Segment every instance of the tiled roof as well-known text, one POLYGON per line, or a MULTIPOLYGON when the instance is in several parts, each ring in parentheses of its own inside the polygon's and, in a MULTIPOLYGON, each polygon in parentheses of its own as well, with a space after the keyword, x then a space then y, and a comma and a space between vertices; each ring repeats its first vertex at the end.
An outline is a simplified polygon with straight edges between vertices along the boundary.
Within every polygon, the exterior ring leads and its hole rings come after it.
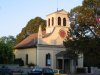
POLYGON ((62 11, 66 11, 63 9, 59 10, 56 10, 58 11, 48 14, 47 16, 52 14, 61 12, 62 11))
MULTIPOLYGON (((15 46, 15 49, 21 49, 28 48, 32 48, 36 47, 37 43, 38 33, 34 33, 30 35, 18 44, 15 46)), ((42 33, 44 36, 45 32, 45 31, 43 31, 42 33)))

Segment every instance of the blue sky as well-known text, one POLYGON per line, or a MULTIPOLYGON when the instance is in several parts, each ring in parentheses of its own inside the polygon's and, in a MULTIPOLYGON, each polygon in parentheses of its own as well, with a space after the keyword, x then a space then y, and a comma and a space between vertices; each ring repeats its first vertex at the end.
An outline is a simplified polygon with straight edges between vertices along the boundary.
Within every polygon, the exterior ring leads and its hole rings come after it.
POLYGON ((69 12, 70 10, 76 6, 81 5, 83 0, 58 0, 58 3, 57 0, 0 0, 0 37, 3 36, 7 36, 11 35, 15 36, 21 32, 22 28, 26 26, 26 25, 29 20, 38 16, 43 18, 44 20, 46 16, 46 15, 50 13, 55 12, 57 10, 57 6, 59 10, 62 9, 63 9, 69 12))

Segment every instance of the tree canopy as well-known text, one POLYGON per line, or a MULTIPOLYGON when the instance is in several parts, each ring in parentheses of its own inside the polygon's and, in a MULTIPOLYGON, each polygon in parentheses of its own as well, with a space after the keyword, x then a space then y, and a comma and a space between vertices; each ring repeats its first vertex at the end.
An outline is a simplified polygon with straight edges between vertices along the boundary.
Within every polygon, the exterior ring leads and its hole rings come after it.
POLYGON ((6 64, 14 62, 13 61, 13 48, 15 45, 16 44, 15 39, 13 36, 7 36, 9 37, 3 36, 5 37, 1 37, 0 40, 0 64, 6 64))
POLYGON ((82 4, 82 6, 78 6, 72 9, 70 13, 71 21, 73 18, 74 22, 75 23, 71 22, 71 27, 74 27, 75 30, 75 26, 78 24, 79 25, 78 28, 79 28, 78 31, 79 29, 82 33, 86 31, 86 30, 90 30, 91 31, 90 27, 91 29, 91 27, 94 28, 95 33, 98 29, 99 31, 100 25, 98 25, 96 20, 98 15, 99 17, 100 15, 98 12, 100 12, 100 10, 97 9, 100 9, 100 0, 84 0, 82 4))
POLYGON ((64 42, 64 46, 69 50, 75 53, 80 54, 78 53, 83 53, 84 55, 84 65, 87 66, 99 66, 100 68, 100 50, 99 52, 100 48, 100 38, 97 33, 96 31, 97 31, 99 26, 98 25, 96 21, 97 16, 99 15, 97 11, 99 10, 97 10, 98 6, 100 9, 100 0, 84 0, 82 4, 82 6, 78 6, 72 9, 70 13, 71 27, 70 33, 68 38, 66 38, 66 40, 64 42))
POLYGON ((44 30, 45 30, 46 25, 46 21, 43 19, 39 17, 35 17, 35 18, 30 20, 27 24, 22 30, 21 33, 18 34, 16 38, 16 42, 19 43, 20 42, 28 36, 33 33, 37 33, 38 31, 39 25, 41 25, 43 31, 44 30))

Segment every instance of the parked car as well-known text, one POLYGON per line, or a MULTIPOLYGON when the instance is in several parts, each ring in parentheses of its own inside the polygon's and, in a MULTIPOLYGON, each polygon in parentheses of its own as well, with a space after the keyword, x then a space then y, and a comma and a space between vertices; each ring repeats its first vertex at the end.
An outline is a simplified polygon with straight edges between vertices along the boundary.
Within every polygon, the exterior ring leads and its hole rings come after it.
POLYGON ((54 73, 52 69, 50 68, 43 68, 42 73, 43 71, 43 75, 54 75, 54 73))
POLYGON ((42 68, 38 66, 37 66, 33 67, 33 69, 27 74, 30 75, 42 75, 42 68))
POLYGON ((27 74, 30 75, 54 75, 54 73, 52 69, 50 68, 42 68, 38 66, 37 66, 33 67, 33 69, 27 74))
POLYGON ((0 68, 0 75, 13 75, 13 74, 12 70, 6 67, 2 68, 0 68))
POLYGON ((24 72, 20 69, 14 69, 12 70, 13 74, 13 75, 20 74, 20 75, 24 72))
POLYGON ((63 70, 58 69, 54 69, 56 70, 52 70, 54 71, 54 75, 66 75, 63 70))

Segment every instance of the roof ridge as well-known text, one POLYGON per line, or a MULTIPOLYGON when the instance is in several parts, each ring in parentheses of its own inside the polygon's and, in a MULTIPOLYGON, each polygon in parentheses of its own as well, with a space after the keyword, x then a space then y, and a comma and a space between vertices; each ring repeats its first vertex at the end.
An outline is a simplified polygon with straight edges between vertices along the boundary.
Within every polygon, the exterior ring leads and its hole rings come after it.
POLYGON ((63 9, 59 10, 58 10, 54 12, 47 15, 47 16, 53 14, 53 13, 57 13, 62 11, 66 11, 63 9))
MULTIPOLYGON (((30 44, 30 46, 32 42, 33 44, 32 40, 36 40, 38 37, 38 33, 34 33, 30 35, 23 40, 14 47, 15 49, 20 48, 25 46, 25 48, 27 44, 30 44)), ((42 31, 43 36, 45 33, 46 35, 45 31, 42 31)), ((32 45, 32 47, 33 47, 33 46, 32 45)))

